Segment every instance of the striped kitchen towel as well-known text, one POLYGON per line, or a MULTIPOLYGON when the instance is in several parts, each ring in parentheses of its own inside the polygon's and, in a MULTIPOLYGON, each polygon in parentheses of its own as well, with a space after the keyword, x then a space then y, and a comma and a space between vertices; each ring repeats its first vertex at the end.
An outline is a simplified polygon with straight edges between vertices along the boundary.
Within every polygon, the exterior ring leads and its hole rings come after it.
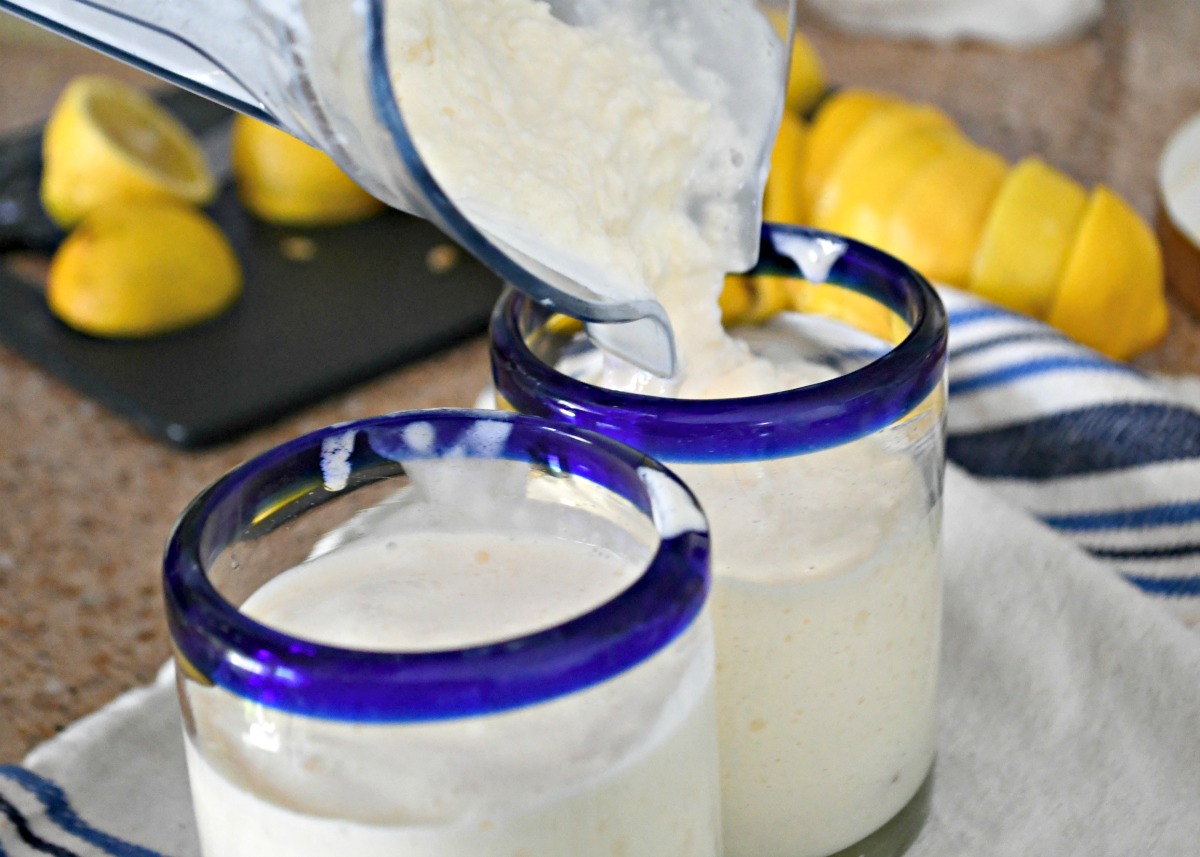
POLYGON ((949 458, 992 488, 1077 544, 1151 597, 1162 600, 1190 625, 1200 624, 1200 383, 1153 377, 1076 344, 1049 326, 952 289, 941 289, 950 316, 949 458))

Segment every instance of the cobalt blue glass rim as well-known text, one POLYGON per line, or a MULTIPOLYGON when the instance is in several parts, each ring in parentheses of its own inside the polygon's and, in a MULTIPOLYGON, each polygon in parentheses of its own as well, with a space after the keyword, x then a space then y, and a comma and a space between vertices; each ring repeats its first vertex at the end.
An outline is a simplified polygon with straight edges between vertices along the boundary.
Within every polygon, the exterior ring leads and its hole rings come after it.
POLYGON ((331 426, 283 444, 235 468, 194 499, 178 520, 166 546, 163 580, 168 624, 180 669, 191 678, 276 709, 310 717, 360 723, 425 722, 491 714, 543 702, 597 685, 649 659, 685 631, 701 612, 709 590, 709 537, 706 527, 672 531, 644 477, 649 470, 674 483, 694 505, 693 495, 670 471, 638 451, 586 430, 526 416, 490 411, 440 409, 400 413, 331 426), (280 497, 291 498, 303 512, 339 495, 325 483, 321 452, 332 442, 346 444, 351 476, 346 491, 401 472, 400 460, 455 455, 526 461, 544 466, 550 472, 587 478, 621 495, 655 523, 661 542, 643 573, 631 586, 584 614, 549 629, 513 639, 450 651, 412 652, 364 651, 320 644, 276 631, 243 615, 212 584, 207 571, 223 550, 254 527, 269 526, 280 497), (462 442, 479 422, 507 424, 502 446, 484 452, 462 442), (437 437, 431 445, 411 446, 403 430, 416 423, 431 424, 437 437))
POLYGON ((502 297, 493 314, 490 331, 492 372, 497 394, 518 412, 559 420, 618 439, 664 462, 713 463, 790 457, 844 444, 881 430, 908 415, 942 384, 946 368, 947 316, 938 294, 922 276, 897 259, 865 244, 815 229, 768 223, 763 226, 759 264, 749 273, 802 278, 796 239, 828 241, 843 249, 826 281, 861 293, 893 310, 912 327, 905 339, 873 362, 834 379, 796 389, 751 397, 697 400, 662 398, 601 388, 561 373, 534 353, 526 339, 552 312, 510 289, 502 297))

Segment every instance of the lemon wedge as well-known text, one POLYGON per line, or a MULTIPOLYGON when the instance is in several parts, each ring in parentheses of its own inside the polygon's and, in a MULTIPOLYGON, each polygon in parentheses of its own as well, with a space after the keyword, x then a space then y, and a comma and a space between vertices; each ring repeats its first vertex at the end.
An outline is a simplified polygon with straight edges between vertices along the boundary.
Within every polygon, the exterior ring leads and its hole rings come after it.
POLYGON ((879 243, 900 191, 915 172, 958 140, 959 133, 950 118, 936 108, 906 104, 887 105, 869 117, 847 143, 843 152, 833 166, 811 210, 812 221, 817 227, 849 236, 868 243, 879 243))
POLYGON ((808 134, 805 123, 794 113, 785 110, 771 157, 770 170, 764 198, 764 219, 773 222, 800 224, 806 223, 807 212, 802 191, 802 182, 804 155, 808 134))
POLYGON ((261 219, 274 223, 303 226, 323 226, 352 222, 373 216, 385 208, 384 204, 360 188, 329 156, 284 132, 258 120, 240 115, 235 118, 232 139, 232 163, 239 197, 245 207, 261 219))
POLYGON ((1092 192, 1062 274, 1060 284, 1047 317, 1048 322, 1077 340, 1117 359, 1125 359, 1157 343, 1165 335, 1169 321, 1164 289, 1162 252, 1149 226, 1115 193, 1101 185, 1092 192))
POLYGON ((238 260, 224 235, 200 210, 167 198, 111 202, 88 215, 60 246, 51 262, 45 294, 51 311, 70 327, 91 335, 110 338, 143 338, 171 332, 215 317, 231 305, 241 291, 242 277, 238 260))
POLYGON ((172 198, 198 205, 209 203, 216 193, 216 185, 200 149, 188 130, 144 92, 123 83, 101 76, 80 76, 71 81, 61 95, 46 126, 43 141, 43 177, 40 191, 43 206, 52 219, 66 230, 101 205, 115 200, 142 198, 172 198))
POLYGON ((1021 161, 1011 170, 999 191, 986 221, 969 278, 970 291, 1010 308, 1040 318, 1046 317, 1087 205, 1087 193, 1081 185, 1039 159, 1031 157, 1021 161))
POLYGON ((949 146, 913 173, 898 195, 879 241, 880 248, 898 257, 933 281, 961 287, 967 286, 971 266, 987 216, 1007 173, 1008 165, 1000 156, 960 138, 958 144, 949 146))
POLYGON ((805 154, 803 174, 803 192, 806 206, 811 210, 814 202, 819 196, 827 177, 849 141, 870 115, 885 106, 898 103, 898 99, 868 90, 860 89, 842 89, 833 94, 822 104, 813 121, 805 154))

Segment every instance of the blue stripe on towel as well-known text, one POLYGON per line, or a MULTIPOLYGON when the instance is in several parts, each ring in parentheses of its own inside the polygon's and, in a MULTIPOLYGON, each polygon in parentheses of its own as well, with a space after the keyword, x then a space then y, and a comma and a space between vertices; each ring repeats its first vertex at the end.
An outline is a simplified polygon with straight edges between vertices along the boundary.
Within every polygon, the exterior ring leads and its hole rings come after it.
POLYGON ((1039 324, 1034 320, 997 307, 978 305, 960 309, 950 309, 947 314, 951 329, 960 328, 977 322, 998 319, 1022 321, 1034 325, 1039 324))
POLYGON ((1183 407, 1165 404, 1120 404, 1096 406, 1040 418, 1007 427, 952 435, 948 438, 947 453, 949 458, 970 472, 981 477, 1039 480, 1099 472, 1154 463, 1200 457, 1200 413, 1183 407))
POLYGON ((1137 548, 1086 548, 1088 553, 1098 558, 1113 560, 1164 560, 1177 559, 1195 556, 1200 556, 1200 544, 1181 544, 1177 545, 1137 548))
POLYGON ((1127 509, 1075 514, 1042 516, 1042 521, 1053 528, 1078 532, 1089 532, 1109 529, 1140 528, 1179 525, 1200 521, 1200 502, 1185 502, 1161 504, 1127 509))
POLYGON ((1164 578, 1159 578, 1129 574, 1124 574, 1125 579, 1146 593, 1162 597, 1195 597, 1200 596, 1200 575, 1184 577, 1164 578))
POLYGON ((956 347, 948 348, 948 355, 950 359, 961 358, 976 353, 1011 344, 1045 342, 1066 343, 1070 342, 1065 336, 1052 329, 1046 328, 1002 335, 956 347))
POLYGON ((1081 356, 1066 357, 1058 356, 1035 359, 981 373, 977 375, 956 380, 952 377, 949 386, 949 395, 963 394, 1050 372, 1081 369, 1099 372, 1110 372, 1144 377, 1140 372, 1128 365, 1117 363, 1101 357, 1081 356))
MULTIPOLYGON (((158 852, 132 844, 94 828, 76 814, 62 788, 53 782, 19 766, 11 765, 0 765, 0 775, 20 785, 37 798, 46 810, 46 816, 67 832, 115 857, 165 857, 158 852)), ((64 851, 68 855, 73 853, 64 851)))
POLYGON ((33 850, 58 857, 78 857, 77 853, 50 842, 37 835, 32 829, 29 823, 16 806, 0 795, 0 816, 6 818, 16 831, 20 839, 33 850))

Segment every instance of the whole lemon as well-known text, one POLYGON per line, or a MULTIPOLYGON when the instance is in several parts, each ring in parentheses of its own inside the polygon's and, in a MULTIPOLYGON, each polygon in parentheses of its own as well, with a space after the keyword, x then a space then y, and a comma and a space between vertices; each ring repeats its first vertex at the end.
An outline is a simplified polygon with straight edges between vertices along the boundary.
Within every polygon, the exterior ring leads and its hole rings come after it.
POLYGON ((229 307, 242 291, 242 272, 231 245, 214 223, 197 209, 171 200, 158 199, 111 203, 91 212, 63 243, 51 261, 46 293, 50 310, 70 327, 91 335, 110 338, 143 338, 167 333, 211 319, 229 307))
POLYGON ((274 223, 303 226, 331 225, 356 221, 375 215, 384 208, 384 204, 364 191, 345 174, 329 156, 284 132, 258 120, 241 115, 234 119, 232 142, 232 163, 239 197, 245 207, 261 219, 274 223))

